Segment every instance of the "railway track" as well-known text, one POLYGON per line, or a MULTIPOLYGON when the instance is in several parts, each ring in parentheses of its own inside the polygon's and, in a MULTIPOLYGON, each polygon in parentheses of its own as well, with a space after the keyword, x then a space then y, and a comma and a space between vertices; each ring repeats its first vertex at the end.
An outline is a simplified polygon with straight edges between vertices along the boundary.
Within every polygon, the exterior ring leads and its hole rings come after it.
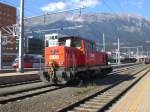
POLYGON ((136 69, 134 68, 141 66, 139 65, 134 65, 132 66, 119 68, 118 70, 118 68, 113 70, 113 72, 109 74, 115 73, 119 73, 125 71, 125 70, 129 70, 136 69))
MULTIPOLYGON (((28 87, 28 84, 35 84, 41 82, 42 83, 41 80, 32 80, 34 81, 29 81, 17 83, 13 83, 9 84, 0 85, 0 88, 6 88, 18 86, 27 85, 28 87)), ((126 70, 135 69, 137 67, 139 67, 139 65, 135 65, 131 67, 124 67, 120 69, 114 70, 112 73, 108 74, 109 75, 111 75, 115 73, 119 73, 122 72, 126 70)), ((37 88, 40 87, 42 86, 37 86, 37 88)), ((35 88, 34 86, 33 88, 35 88)), ((41 84, 41 85, 42 85, 43 84, 41 84)), ((45 85, 44 86, 45 88, 45 85)), ((27 89, 28 89, 28 88, 27 87, 27 89)), ((31 89, 32 89, 32 88, 31 87, 31 89)), ((1 94, 0 93, 0 95, 1 95, 1 94)), ((106 75, 106 76, 107 76, 107 75, 106 75)))
POLYGON ((64 88, 64 86, 60 86, 48 85, 43 85, 39 86, 36 86, 33 88, 34 87, 26 89, 22 89, 18 91, 9 91, 0 93, 0 104, 4 104, 6 103, 15 101, 27 98, 27 97, 31 97, 39 95, 45 93, 60 89, 64 88))
POLYGON ((2 84, 1 83, 0 88, 4 88, 9 87, 23 85, 28 84, 41 82, 40 78, 39 80, 37 80, 25 81, 17 83, 12 83, 8 84, 10 83, 6 84, 2 84))
MULTIPOLYGON (((10 83, 6 84, 1 84, 0 87, 1 88, 11 87, 16 86, 28 84, 41 82, 40 78, 39 80, 35 80, 27 81, 16 83, 12 83, 8 84, 10 83)), ((119 68, 114 69, 113 73, 109 73, 111 74, 115 73, 119 73, 123 71, 129 69, 133 69, 131 68, 135 69, 133 68, 140 66, 138 65, 134 65, 132 66, 126 67, 122 67, 118 69, 119 68)))
POLYGON ((105 87, 101 90, 75 103, 65 107, 61 109, 58 109, 57 112, 99 112, 103 111, 102 112, 106 110, 122 96, 131 88, 141 79, 148 73, 149 73, 150 69, 149 66, 140 70, 138 70, 134 73, 131 75, 136 78, 132 78, 134 79, 130 80, 129 77, 126 77, 126 78, 115 83, 114 84, 107 87, 105 87))
MULTIPOLYGON (((64 88, 66 86, 56 86, 45 84, 41 82, 37 82, 33 83, 33 82, 31 83, 27 83, 20 85, 16 84, 18 85, 12 86, 13 85, 9 86, 8 85, 5 87, 1 88, 0 93, 0 104, 3 104, 14 101, 27 98, 28 97, 37 96, 35 95, 40 95, 40 94, 52 91, 64 88)), ((116 71, 112 74, 117 73, 119 73, 124 71, 137 68, 137 66, 135 66, 128 68, 127 66, 125 70, 125 68, 121 70, 116 71)))

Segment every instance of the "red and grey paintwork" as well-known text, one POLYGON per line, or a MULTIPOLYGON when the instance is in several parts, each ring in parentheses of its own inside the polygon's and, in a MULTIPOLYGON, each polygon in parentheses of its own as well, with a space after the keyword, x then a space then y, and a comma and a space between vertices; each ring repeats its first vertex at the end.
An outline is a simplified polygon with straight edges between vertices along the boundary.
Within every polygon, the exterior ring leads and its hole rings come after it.
POLYGON ((52 45, 54 46, 47 46, 45 49, 45 62, 46 68, 42 71, 40 73, 41 79, 46 82, 59 83, 65 83, 74 78, 79 77, 87 77, 87 72, 92 72, 92 74, 89 74, 91 77, 94 72, 103 72, 107 73, 112 71, 112 67, 109 65, 108 64, 108 57, 107 53, 98 51, 96 51, 96 46, 95 42, 85 39, 78 37, 70 36, 68 37, 63 37, 55 38, 55 44, 52 45))

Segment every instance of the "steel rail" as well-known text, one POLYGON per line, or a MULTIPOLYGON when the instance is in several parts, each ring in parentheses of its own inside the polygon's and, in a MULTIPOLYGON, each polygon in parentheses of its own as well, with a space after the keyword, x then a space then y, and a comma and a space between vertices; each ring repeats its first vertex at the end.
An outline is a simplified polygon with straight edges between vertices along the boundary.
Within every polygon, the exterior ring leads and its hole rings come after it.
POLYGON ((57 112, 77 112, 81 111, 83 112, 92 111, 97 112, 102 111, 102 112, 112 105, 112 103, 114 103, 116 101, 130 89, 139 81, 150 71, 149 67, 150 66, 146 67, 145 68, 140 70, 133 74, 131 75, 135 76, 138 75, 144 71, 144 70, 148 70, 141 75, 143 76, 141 76, 136 79, 131 83, 130 85, 128 81, 126 81, 124 80, 128 80, 126 78, 117 82, 112 85, 110 85, 110 86, 103 89, 87 97, 82 99, 79 101, 77 101, 77 102, 65 107, 66 108, 60 109, 58 109, 57 112), (116 89, 116 93, 113 93, 112 89, 118 87, 120 88, 116 89), (90 103, 92 104, 94 101, 95 105, 96 106, 92 105, 89 105, 90 103), (124 86, 122 86, 119 87, 119 85, 123 84, 122 85, 124 86), (126 85, 124 85, 124 81, 125 82, 126 82, 126 85), (118 92, 120 93, 117 93, 118 92))

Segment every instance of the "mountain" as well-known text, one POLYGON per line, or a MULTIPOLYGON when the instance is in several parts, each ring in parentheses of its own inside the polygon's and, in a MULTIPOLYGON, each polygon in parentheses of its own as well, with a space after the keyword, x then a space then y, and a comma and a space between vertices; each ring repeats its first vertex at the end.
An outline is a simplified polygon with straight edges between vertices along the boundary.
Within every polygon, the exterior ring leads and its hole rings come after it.
POLYGON ((131 47, 138 46, 144 46, 144 49, 149 50, 150 50, 150 48, 149 43, 146 43, 146 41, 150 41, 150 20, 138 15, 134 14, 115 14, 105 13, 101 13, 81 14, 83 15, 68 13, 63 13, 59 14, 53 14, 45 16, 41 16, 34 18, 32 18, 25 20, 25 23, 26 35, 33 35, 38 38, 44 38, 43 34, 55 33, 59 33, 67 35, 75 35, 83 37, 89 39, 97 41, 101 46, 102 44, 102 36, 103 32, 105 34, 106 46, 107 49, 116 47, 117 38, 120 38, 121 46, 133 46, 131 47), (44 33, 40 33, 42 32, 40 30, 44 31, 44 33))

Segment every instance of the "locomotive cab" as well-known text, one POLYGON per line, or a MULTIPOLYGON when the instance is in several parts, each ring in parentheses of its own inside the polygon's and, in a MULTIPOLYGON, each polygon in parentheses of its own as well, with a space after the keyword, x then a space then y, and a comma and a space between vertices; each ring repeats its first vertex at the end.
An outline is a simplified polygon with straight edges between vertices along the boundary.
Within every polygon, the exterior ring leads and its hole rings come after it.
POLYGON ((39 75, 43 77, 40 79, 44 79, 44 82, 61 82, 65 80, 65 81, 69 80, 75 70, 78 66, 84 65, 84 57, 82 51, 82 40, 83 39, 72 36, 66 36, 50 35, 52 36, 47 36, 45 43, 46 44, 45 51, 45 68, 44 72, 39 75), (47 76, 44 76, 44 74, 47 74, 47 76), (45 77, 49 77, 48 79, 45 77))
POLYGON ((77 52, 81 54, 82 48, 82 40, 78 38, 72 37, 63 37, 53 36, 55 37, 50 37, 49 40, 46 41, 45 56, 46 62, 46 66, 51 66, 52 62, 58 67, 67 67, 65 66, 69 67, 73 66, 73 55, 76 55, 76 51, 77 52), (69 62, 66 61, 69 60, 69 62))
POLYGON ((69 37, 65 36, 67 37, 64 36, 64 37, 56 35, 52 35, 54 36, 50 36, 49 38, 46 38, 46 45, 44 46, 49 47, 59 46, 74 47, 80 49, 82 47, 81 43, 81 39, 76 37, 71 36, 69 37))

